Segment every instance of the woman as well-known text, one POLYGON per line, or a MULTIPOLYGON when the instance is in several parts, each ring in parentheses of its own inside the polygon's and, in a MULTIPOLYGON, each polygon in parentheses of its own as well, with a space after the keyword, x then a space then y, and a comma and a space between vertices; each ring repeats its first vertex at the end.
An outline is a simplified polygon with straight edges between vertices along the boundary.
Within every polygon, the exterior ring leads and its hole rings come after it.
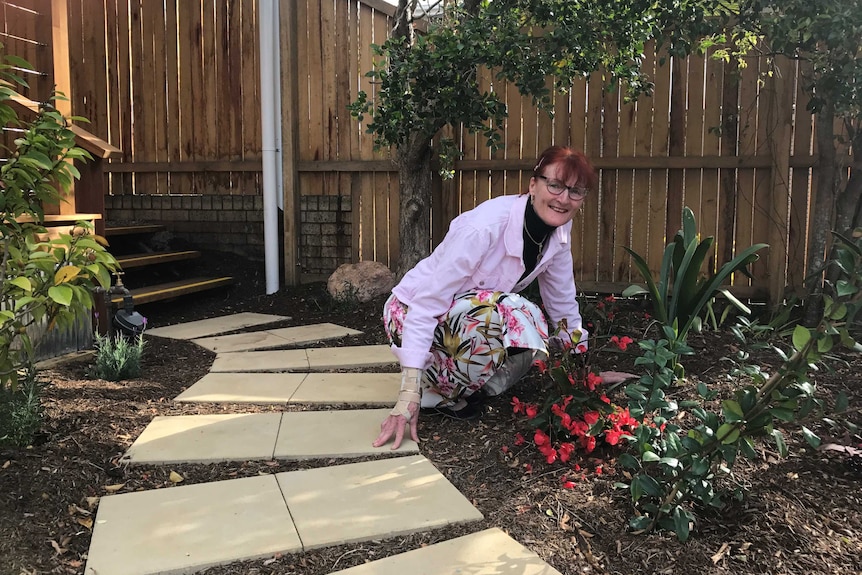
POLYGON ((378 448, 394 436, 393 450, 399 448, 408 422, 412 439, 418 441, 417 424, 420 407, 464 420, 479 415, 476 396, 501 394, 527 372, 536 353, 547 353, 548 325, 539 307, 517 294, 537 279, 543 303, 554 328, 564 319, 570 333, 580 333, 580 341, 586 341, 576 296, 570 241, 571 222, 596 180, 595 170, 582 152, 567 147, 553 146, 539 156, 526 194, 493 198, 454 219, 441 244, 403 277, 384 306, 384 323, 394 352, 403 370, 399 397, 373 445, 378 448))

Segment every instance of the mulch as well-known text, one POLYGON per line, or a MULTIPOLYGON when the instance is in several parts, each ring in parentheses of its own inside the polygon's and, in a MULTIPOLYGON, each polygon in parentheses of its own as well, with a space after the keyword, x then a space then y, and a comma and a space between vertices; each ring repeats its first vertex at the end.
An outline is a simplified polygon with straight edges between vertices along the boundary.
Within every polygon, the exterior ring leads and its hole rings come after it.
MULTIPOLYGON (((547 464, 531 444, 515 446, 516 433, 531 437, 527 419, 512 412, 511 398, 539 402, 544 384, 535 372, 507 394, 489 401, 483 418, 472 423, 431 416, 420 419, 421 452, 486 516, 479 524, 451 526, 421 533, 206 569, 209 575, 293 574, 320 575, 492 527, 502 528, 565 575, 589 573, 707 575, 732 573, 811 574, 862 573, 862 477, 842 452, 809 449, 793 427, 785 429, 792 455, 781 460, 770 443, 758 444, 759 460, 738 460, 732 480, 747 489, 747 498, 700 518, 688 543, 681 544, 669 533, 635 535, 626 527, 632 510, 625 493, 613 486, 621 477, 614 451, 595 452, 567 464, 547 464), (563 476, 575 485, 565 489, 563 476)), ((0 448, 0 574, 83 573, 98 498, 109 493, 172 487, 171 471, 183 477, 183 485, 360 461, 317 460, 125 467, 119 458, 156 415, 278 411, 284 406, 174 404, 171 400, 206 373, 215 355, 192 343, 147 336, 142 377, 117 383, 87 378, 88 359, 76 359, 43 371, 45 422, 33 445, 23 449, 0 448)), ((232 271, 241 280, 231 289, 139 307, 152 327, 245 311, 290 315, 279 327, 329 321, 364 332, 326 345, 361 345, 385 343, 381 322, 382 299, 365 304, 336 303, 327 297, 324 284, 310 284, 264 297, 262 265, 222 254, 210 254, 212 266, 232 271)), ((726 392, 738 384, 723 359, 734 354, 733 342, 726 332, 707 332, 690 337, 697 354, 684 359, 687 376, 726 392)), ((845 352, 812 377, 824 399, 843 389, 858 406, 862 358, 845 352)), ((601 369, 636 370, 632 355, 622 355, 601 369)), ((692 393, 692 384, 674 391, 681 399, 692 393)), ((775 360, 764 354, 761 367, 769 370, 775 360)))

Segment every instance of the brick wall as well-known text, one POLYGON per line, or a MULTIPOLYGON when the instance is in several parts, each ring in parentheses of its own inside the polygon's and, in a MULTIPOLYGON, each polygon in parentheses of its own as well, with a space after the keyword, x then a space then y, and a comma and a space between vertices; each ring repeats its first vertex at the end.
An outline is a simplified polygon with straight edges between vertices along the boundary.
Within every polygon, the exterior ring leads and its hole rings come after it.
MULTIPOLYGON (((198 248, 236 253, 253 259, 264 259, 263 232, 263 200, 261 196, 183 195, 106 195, 106 207, 107 223, 163 223, 174 236, 198 248)), ((303 274, 325 278, 340 265, 352 262, 351 198, 347 196, 302 196, 300 200, 300 264, 303 274)))
POLYGON ((300 201, 300 266, 303 274, 329 276, 339 265, 352 262, 352 204, 350 196, 301 196, 300 201))
POLYGON ((181 195, 106 195, 106 218, 108 223, 153 223, 164 224, 173 235, 199 248, 236 253, 255 259, 262 259, 264 255, 263 234, 263 201, 261 196, 181 195))

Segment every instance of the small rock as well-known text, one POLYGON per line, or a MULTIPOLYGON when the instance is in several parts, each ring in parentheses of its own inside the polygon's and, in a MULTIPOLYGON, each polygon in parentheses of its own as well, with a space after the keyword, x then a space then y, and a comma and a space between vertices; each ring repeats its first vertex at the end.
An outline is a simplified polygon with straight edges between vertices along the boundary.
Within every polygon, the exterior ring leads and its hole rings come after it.
POLYGON ((373 261, 364 261, 353 264, 344 264, 338 267, 329 278, 327 284, 328 293, 336 300, 347 300, 353 298, 360 302, 367 302, 390 291, 395 284, 395 275, 388 267, 381 263, 373 261))

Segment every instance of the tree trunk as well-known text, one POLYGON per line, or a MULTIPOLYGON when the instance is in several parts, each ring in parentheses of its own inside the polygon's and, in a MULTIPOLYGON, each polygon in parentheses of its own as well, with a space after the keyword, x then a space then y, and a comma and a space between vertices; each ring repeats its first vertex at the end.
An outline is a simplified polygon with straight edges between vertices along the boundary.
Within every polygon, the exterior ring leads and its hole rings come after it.
POLYGON ((431 253, 431 226, 432 182, 433 175, 431 137, 423 134, 413 133, 407 142, 399 147, 396 154, 396 163, 399 169, 400 199, 399 236, 400 255, 396 274, 399 279, 422 259, 431 253))
MULTIPOLYGON (((835 230, 840 233, 846 235, 850 233, 855 226, 854 222, 862 188, 862 182, 858 168, 859 160, 856 155, 862 148, 859 144, 862 144, 862 134, 855 130, 853 125, 848 125, 851 147, 854 152, 854 161, 849 178, 846 183, 842 192, 838 195, 836 209, 836 221, 835 230)), ((842 170, 841 166, 835 166, 842 170)))
POLYGON ((836 174, 836 156, 834 136, 834 106, 828 102, 817 115, 815 124, 818 153, 816 195, 810 225, 811 234, 809 242, 808 272, 807 287, 808 296, 806 300, 803 320, 806 325, 813 325, 819 318, 821 306, 819 296, 822 292, 825 262, 830 233, 835 224, 836 192, 834 183, 836 174))

